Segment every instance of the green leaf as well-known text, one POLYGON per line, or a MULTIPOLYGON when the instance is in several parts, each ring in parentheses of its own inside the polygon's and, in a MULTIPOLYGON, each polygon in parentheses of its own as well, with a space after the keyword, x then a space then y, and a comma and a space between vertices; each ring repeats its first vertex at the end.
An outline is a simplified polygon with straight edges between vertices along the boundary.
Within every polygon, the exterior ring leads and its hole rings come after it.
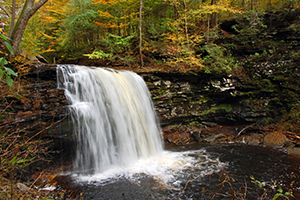
POLYGON ((5 67, 4 67, 8 75, 11 75, 18 76, 11 68, 5 67))
POLYGON ((16 162, 17 156, 16 156, 10 160, 11 161, 9 162, 14 164, 16 162))
POLYGON ((18 164, 26 162, 26 160, 22 159, 20 160, 18 160, 17 163, 18 164))
POLYGON ((277 199, 279 197, 283 195, 281 193, 277 193, 277 195, 276 193, 272 199, 273 200, 277 199))
POLYGON ((13 49, 11 45, 11 44, 6 41, 4 42, 7 48, 10 52, 12 54, 14 54, 13 49))
POLYGON ((6 75, 5 82, 6 80, 6 82, 10 87, 11 89, 13 86, 13 81, 11 77, 6 75))
POLYGON ((4 73, 4 72, 1 68, 0 70, 0 79, 1 79, 4 73))
POLYGON ((283 193, 283 190, 281 186, 280 186, 278 190, 278 192, 283 193))
POLYGON ((8 63, 4 57, 2 57, 1 56, 0 61, 1 66, 3 66, 7 64, 8 63))
POLYGON ((4 39, 5 40, 9 40, 11 39, 2 34, 0 34, 0 38, 4 39))

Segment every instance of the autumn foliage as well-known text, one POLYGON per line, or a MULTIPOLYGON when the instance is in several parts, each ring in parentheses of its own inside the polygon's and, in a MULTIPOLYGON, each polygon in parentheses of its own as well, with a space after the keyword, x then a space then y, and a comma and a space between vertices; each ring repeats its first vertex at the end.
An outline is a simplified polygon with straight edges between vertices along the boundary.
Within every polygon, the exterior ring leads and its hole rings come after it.
MULTIPOLYGON (((112 53, 120 58, 131 61, 121 62, 118 63, 133 66, 137 63, 138 49, 139 1, 109 0, 90 0, 86 1, 72 0, 65 0, 61 1, 53 0, 49 0, 30 21, 26 29, 22 44, 22 54, 29 58, 38 54, 42 55, 49 63, 68 62, 84 58, 83 54, 90 54, 95 51, 100 50, 106 54, 112 53), (111 52, 109 48, 102 42, 111 34, 121 37, 133 36, 135 39, 131 40, 131 47, 126 55, 121 56, 119 52, 111 52)), ((294 9, 299 7, 298 1, 268 0, 259 1, 231 0, 207 0, 198 2, 187 0, 180 1, 176 0, 159 1, 151 0, 143 2, 143 54, 146 59, 146 66, 161 65, 161 68, 171 68, 185 71, 193 69, 197 70, 202 69, 207 64, 199 51, 199 46, 206 42, 212 43, 221 36, 219 26, 223 21, 234 18, 241 18, 245 13, 252 12, 274 12, 284 9, 294 9), (153 64, 152 57, 156 57, 153 64)), ((108 64, 103 58, 101 64, 108 64)), ((231 68, 235 64, 229 64, 231 68)), ((9 22, 9 17, 5 20, 9 22)), ((18 5, 22 3, 17 1, 18 5)))

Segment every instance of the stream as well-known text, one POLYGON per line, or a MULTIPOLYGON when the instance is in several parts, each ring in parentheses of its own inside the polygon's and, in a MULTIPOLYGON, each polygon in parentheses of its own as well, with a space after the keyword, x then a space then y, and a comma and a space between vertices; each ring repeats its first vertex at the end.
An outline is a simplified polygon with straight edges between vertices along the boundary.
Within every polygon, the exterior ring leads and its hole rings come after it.
MULTIPOLYGON (((284 193, 293 188, 295 199, 300 199, 300 159, 289 157, 283 150, 266 148, 261 146, 251 146, 242 144, 226 145, 203 145, 195 144, 191 145, 180 146, 166 145, 165 150, 161 156, 138 161, 140 162, 126 168, 117 168, 109 170, 103 173, 86 176, 78 174, 74 172, 64 175, 62 179, 68 179, 67 184, 60 184, 61 187, 70 190, 76 190, 77 194, 81 192, 84 199, 115 200, 122 199, 210 199, 218 191, 220 187, 214 187, 219 183, 218 179, 222 173, 226 173, 230 179, 230 183, 236 192, 247 193, 245 199, 257 199, 264 194, 263 188, 267 189, 269 196, 264 199, 271 199, 278 191, 279 187, 282 187, 284 193), (262 188, 253 184, 250 176, 252 176, 259 182, 266 185, 262 188)), ((212 199, 231 199, 229 195, 229 184, 223 184, 226 186, 212 199)))

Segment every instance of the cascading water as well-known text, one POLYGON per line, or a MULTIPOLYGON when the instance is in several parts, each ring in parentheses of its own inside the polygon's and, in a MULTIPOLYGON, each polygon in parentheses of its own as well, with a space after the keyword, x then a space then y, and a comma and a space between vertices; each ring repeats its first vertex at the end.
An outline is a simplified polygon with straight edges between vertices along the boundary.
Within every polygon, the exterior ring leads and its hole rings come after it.
POLYGON ((65 90, 65 95, 68 101, 74 128, 74 133, 77 140, 77 149, 75 163, 77 171, 71 173, 74 180, 84 188, 86 187, 96 192, 87 192, 85 198, 90 199, 124 199, 124 195, 130 193, 130 198, 134 195, 138 199, 147 199, 148 193, 160 199, 167 199, 170 195, 174 198, 193 174, 193 181, 201 181, 201 177, 218 172, 224 164, 216 157, 211 158, 204 149, 193 149, 177 152, 164 150, 161 131, 150 95, 146 85, 142 78, 135 73, 127 71, 118 71, 110 69, 95 68, 73 65, 59 65, 57 69, 58 87, 65 90))
POLYGON ((57 67, 58 83, 58 87, 65 90, 65 95, 70 104, 69 108, 75 128, 75 134, 78 140, 75 165, 81 174, 94 174, 103 172, 116 167, 127 167, 141 159, 157 155, 163 151, 163 144, 161 136, 161 130, 154 109, 150 94, 145 83, 141 77, 135 73, 128 71, 116 71, 111 69, 93 68, 83 66, 69 65, 61 65, 57 67))

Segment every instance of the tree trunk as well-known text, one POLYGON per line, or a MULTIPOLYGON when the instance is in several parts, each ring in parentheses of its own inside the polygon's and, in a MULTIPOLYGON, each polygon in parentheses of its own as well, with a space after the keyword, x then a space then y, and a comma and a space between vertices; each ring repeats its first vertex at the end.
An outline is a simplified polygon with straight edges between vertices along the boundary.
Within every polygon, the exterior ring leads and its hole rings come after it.
MULTIPOLYGON (((215 24, 216 25, 212 24, 217 20, 215 20, 216 14, 214 11, 211 15, 211 26, 213 29, 213 27, 217 25, 215 24)), ((216 4, 216 0, 211 0, 211 5, 212 5, 216 4)))
POLYGON ((16 0, 13 0, 12 7, 12 15, 10 31, 9 37, 11 38, 12 37, 13 29, 14 29, 15 17, 16 13, 15 12, 16 4, 16 0))
POLYGON ((207 23, 207 40, 209 43, 210 35, 210 16, 211 15, 207 14, 207 20, 208 18, 207 23))
POLYGON ((184 6, 184 14, 185 28, 185 33, 188 46, 189 48, 189 44, 188 31, 187 21, 186 10, 187 10, 186 6, 186 2, 187 1, 183 0, 184 6))
POLYGON ((144 65, 143 61, 142 46, 142 14, 143 2, 144 1, 140 0, 139 15, 139 50, 140 64, 142 68, 144 65))
POLYGON ((37 10, 45 4, 48 0, 41 0, 34 4, 35 0, 26 0, 19 17, 13 29, 11 36, 13 50, 16 55, 18 55, 18 49, 22 38, 26 27, 30 18, 35 14, 37 10))
POLYGON ((180 16, 179 17, 179 13, 176 3, 177 2, 173 2, 174 9, 175 15, 175 19, 177 20, 180 16))

